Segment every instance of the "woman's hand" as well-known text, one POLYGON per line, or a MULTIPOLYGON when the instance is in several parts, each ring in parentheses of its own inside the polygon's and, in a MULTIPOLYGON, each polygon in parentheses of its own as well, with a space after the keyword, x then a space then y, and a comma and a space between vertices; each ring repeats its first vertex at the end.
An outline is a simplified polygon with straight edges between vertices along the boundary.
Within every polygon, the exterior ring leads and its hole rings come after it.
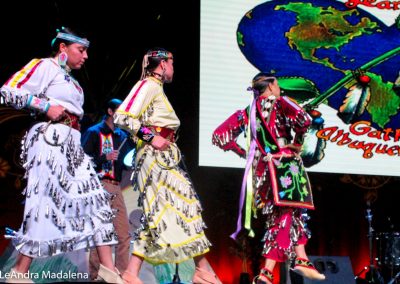
POLYGON ((170 142, 166 139, 163 137, 159 135, 155 135, 151 142, 151 144, 155 149, 162 150, 166 150, 170 144, 170 142))
POLYGON ((57 105, 51 105, 48 110, 46 114, 48 118, 52 121, 58 121, 63 118, 66 114, 65 112, 65 108, 61 106, 57 105))

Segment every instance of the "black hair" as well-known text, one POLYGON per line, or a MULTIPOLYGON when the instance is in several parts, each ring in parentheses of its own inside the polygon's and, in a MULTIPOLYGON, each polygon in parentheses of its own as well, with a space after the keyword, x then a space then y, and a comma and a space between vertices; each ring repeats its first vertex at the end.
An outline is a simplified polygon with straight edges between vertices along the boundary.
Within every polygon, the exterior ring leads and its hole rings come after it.
MULTIPOLYGON (((51 56, 54 57, 59 51, 59 46, 62 42, 63 43, 68 46, 69 45, 73 44, 73 42, 64 39, 56 38, 56 37, 52 40, 51 45, 51 56)), ((62 27, 59 29, 57 29, 57 33, 60 32, 73 35, 82 38, 86 38, 86 34, 85 36, 82 32, 77 32, 68 27, 62 27)))
POLYGON ((268 85, 274 82, 275 78, 275 77, 273 74, 265 72, 260 72, 253 78, 252 82, 252 86, 253 90, 261 94, 265 91, 268 85))
POLYGON ((114 98, 110 100, 106 103, 104 110, 107 116, 108 116, 108 111, 109 107, 112 111, 115 111, 122 103, 122 101, 120 99, 114 98))
POLYGON ((148 55, 148 64, 145 69, 147 70, 145 71, 151 72, 159 66, 162 60, 164 60, 168 59, 168 55, 170 52, 163 48, 155 47, 156 48, 149 49, 146 54, 148 55))

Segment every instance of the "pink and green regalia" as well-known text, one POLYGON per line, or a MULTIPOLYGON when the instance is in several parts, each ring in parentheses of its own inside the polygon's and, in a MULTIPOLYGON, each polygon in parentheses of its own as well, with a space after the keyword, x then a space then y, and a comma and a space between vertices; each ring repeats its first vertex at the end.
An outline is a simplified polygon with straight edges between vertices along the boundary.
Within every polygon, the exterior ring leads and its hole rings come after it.
POLYGON ((264 238, 265 244, 263 252, 264 256, 280 261, 293 256, 293 246, 306 243, 309 233, 305 226, 303 209, 314 209, 312 195, 309 181, 299 154, 287 146, 292 145, 301 147, 304 136, 311 122, 309 115, 298 105, 286 96, 255 96, 252 105, 243 110, 239 110, 232 115, 213 132, 213 144, 226 151, 231 150, 247 160, 240 199, 239 217, 236 232, 231 236, 235 239, 244 226, 248 230, 250 235, 254 234, 251 228, 251 215, 258 210, 266 216, 267 230, 264 238), (248 152, 244 150, 236 141, 238 137, 243 131, 246 135, 249 146, 248 152), (241 217, 244 211, 244 218, 241 217))

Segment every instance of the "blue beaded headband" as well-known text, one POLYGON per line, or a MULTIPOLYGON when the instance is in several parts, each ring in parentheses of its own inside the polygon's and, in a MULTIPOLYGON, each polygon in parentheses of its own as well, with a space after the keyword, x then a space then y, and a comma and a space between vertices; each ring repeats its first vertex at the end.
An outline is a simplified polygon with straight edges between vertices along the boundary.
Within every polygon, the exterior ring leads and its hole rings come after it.
POLYGON ((56 38, 57 39, 63 39, 72 42, 80 44, 86 47, 89 47, 90 43, 87 39, 81 38, 79 37, 74 35, 61 32, 58 32, 56 37, 53 41, 52 44, 54 44, 56 38))

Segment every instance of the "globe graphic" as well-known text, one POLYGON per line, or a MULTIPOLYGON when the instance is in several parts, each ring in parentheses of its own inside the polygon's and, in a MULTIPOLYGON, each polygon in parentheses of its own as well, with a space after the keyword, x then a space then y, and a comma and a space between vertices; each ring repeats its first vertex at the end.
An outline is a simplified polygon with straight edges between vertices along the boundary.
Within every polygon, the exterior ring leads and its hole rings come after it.
MULTIPOLYGON (((349 9, 344 3, 326 0, 299 1, 281 0, 266 2, 255 7, 244 15, 238 25, 237 34, 237 42, 240 49, 248 61, 261 71, 274 72, 279 77, 301 77, 313 83, 318 91, 318 95, 322 94, 349 74, 358 74, 359 68, 378 59, 382 59, 363 72, 370 77, 371 98, 366 109, 358 119, 370 121, 376 129, 391 128, 395 129, 400 128, 400 115, 398 111, 400 106, 399 92, 392 87, 399 74, 400 66, 400 39, 399 18, 393 26, 387 26, 377 18, 361 9, 349 9), (382 56, 393 51, 389 56, 382 56)), ((355 82, 350 80, 336 91, 320 101, 337 110, 342 105, 351 84, 355 82)))

